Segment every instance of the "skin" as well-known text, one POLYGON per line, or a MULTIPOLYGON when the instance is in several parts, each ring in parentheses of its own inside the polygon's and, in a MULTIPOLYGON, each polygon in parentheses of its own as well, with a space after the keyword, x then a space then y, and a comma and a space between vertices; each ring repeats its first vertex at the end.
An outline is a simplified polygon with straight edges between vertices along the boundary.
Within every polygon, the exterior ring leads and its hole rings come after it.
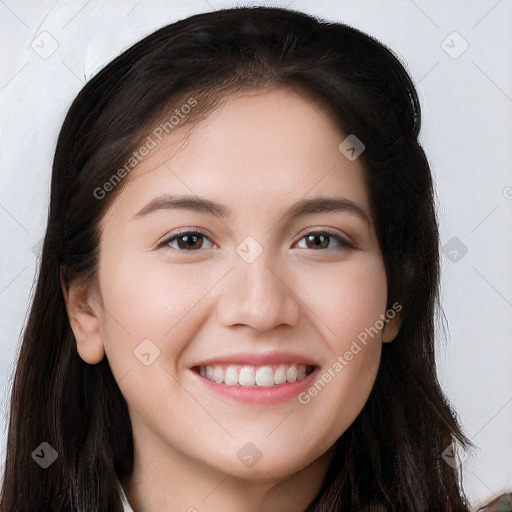
POLYGON ((332 446, 355 419, 368 398, 379 365, 382 343, 392 341, 399 330, 398 316, 383 327, 310 402, 303 406, 296 398, 274 405, 241 404, 209 392, 189 368, 198 361, 231 353, 288 350, 311 356, 318 364, 319 375, 328 370, 364 329, 373 326, 386 309, 387 282, 382 256, 371 218, 369 201, 360 160, 350 161, 337 149, 345 137, 329 113, 308 98, 288 89, 260 89, 235 95, 187 134, 183 129, 172 132, 136 168, 102 220, 98 280, 90 286, 64 285, 67 307, 80 358, 92 365, 107 357, 129 409, 135 444, 134 473, 124 484, 129 501, 136 512, 178 511, 239 512, 258 512, 263 510, 304 511, 320 490, 332 454, 332 446), (161 194, 185 194, 201 196, 224 205, 232 214, 221 220, 209 214, 185 210, 163 209, 136 218, 137 212, 161 194), (360 206, 370 221, 350 212, 315 213, 290 220, 285 213, 298 200, 322 195, 344 197, 360 206), (344 248, 332 237, 327 248, 318 248, 303 237, 326 227, 355 245, 356 249, 344 248), (182 228, 195 228, 206 235, 186 254, 182 239, 175 239, 168 247, 157 245, 182 228), (247 236, 254 237, 264 252, 250 264, 234 251, 247 236), (161 351, 158 357, 146 367, 133 352, 147 338, 161 351), (254 444, 263 456, 252 468, 242 464, 236 454, 248 441, 254 444))

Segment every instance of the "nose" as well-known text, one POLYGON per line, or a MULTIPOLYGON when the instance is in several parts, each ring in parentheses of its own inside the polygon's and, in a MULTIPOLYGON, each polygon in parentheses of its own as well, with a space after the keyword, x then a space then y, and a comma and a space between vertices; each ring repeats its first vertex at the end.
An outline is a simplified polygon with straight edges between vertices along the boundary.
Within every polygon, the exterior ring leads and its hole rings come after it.
POLYGON ((300 317, 300 302, 285 272, 277 270, 275 264, 270 268, 270 262, 264 252, 261 256, 250 264, 237 256, 234 267, 220 284, 221 288, 216 311, 218 321, 226 326, 239 325, 247 325, 259 331, 266 331, 283 324, 288 325, 297 325, 300 317))

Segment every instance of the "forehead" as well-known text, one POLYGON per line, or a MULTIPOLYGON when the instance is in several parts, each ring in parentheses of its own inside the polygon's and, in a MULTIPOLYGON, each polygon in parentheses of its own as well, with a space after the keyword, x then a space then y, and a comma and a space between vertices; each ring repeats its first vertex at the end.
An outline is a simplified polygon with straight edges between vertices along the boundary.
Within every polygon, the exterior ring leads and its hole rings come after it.
POLYGON ((131 173, 119 200, 133 205, 152 198, 158 193, 195 194, 221 202, 259 209, 263 203, 270 204, 296 200, 309 194, 340 194, 368 208, 363 166, 360 160, 350 161, 337 148, 346 137, 333 114, 324 106, 297 90, 280 88, 278 89, 248 90, 230 97, 203 120, 189 128, 175 130, 156 144, 148 156, 141 161, 131 173))

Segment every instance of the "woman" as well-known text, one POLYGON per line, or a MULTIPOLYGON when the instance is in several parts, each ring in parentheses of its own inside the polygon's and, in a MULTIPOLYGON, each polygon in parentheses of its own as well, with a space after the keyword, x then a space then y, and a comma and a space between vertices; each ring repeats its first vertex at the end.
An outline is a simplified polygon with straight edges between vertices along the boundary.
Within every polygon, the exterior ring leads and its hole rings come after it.
POLYGON ((456 469, 443 455, 455 443, 470 446, 437 382, 434 355, 434 319, 439 280, 438 237, 430 169, 418 139, 421 112, 413 84, 399 61, 382 44, 354 29, 283 9, 243 8, 198 15, 160 29, 124 52, 87 83, 70 108, 59 137, 53 167, 50 211, 38 281, 14 379, 1 510, 102 511, 138 510, 309 511, 468 511, 456 469))

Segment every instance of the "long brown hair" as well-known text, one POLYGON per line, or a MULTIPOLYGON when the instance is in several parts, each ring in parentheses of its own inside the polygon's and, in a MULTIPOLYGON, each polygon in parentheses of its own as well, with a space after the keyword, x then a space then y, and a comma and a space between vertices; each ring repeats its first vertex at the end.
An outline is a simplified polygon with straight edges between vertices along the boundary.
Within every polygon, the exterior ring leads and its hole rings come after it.
POLYGON ((362 158, 374 221, 385 262, 388 284, 388 307, 397 302, 403 305, 401 330, 393 343, 385 343, 375 385, 363 410, 336 443, 335 456, 320 493, 307 510, 311 512, 428 512, 461 512, 469 510, 455 470, 440 456, 453 441, 469 446, 439 385, 436 375, 434 352, 434 323, 438 306, 439 244, 431 175, 428 162, 418 140, 421 116, 417 93, 405 69, 391 51, 370 36, 341 23, 328 23, 291 10, 258 7, 229 9, 194 16, 159 29, 121 54, 86 84, 73 103, 62 126, 53 162, 49 216, 33 303, 22 341, 12 391, 6 462, 0 504, 0 511, 109 512, 122 510, 119 481, 130 475, 133 465, 133 439, 127 406, 106 360, 92 366, 80 359, 65 308, 59 277, 68 282, 78 279, 88 282, 95 278, 99 247, 99 223, 106 209, 122 188, 123 180, 107 194, 98 194, 120 169, 148 133, 191 96, 198 102, 180 125, 199 122, 232 93, 245 87, 280 86, 300 90, 329 109, 344 133, 356 135, 366 146, 362 158), (46 469, 35 463, 33 453, 44 442, 54 448, 57 459, 46 469))

